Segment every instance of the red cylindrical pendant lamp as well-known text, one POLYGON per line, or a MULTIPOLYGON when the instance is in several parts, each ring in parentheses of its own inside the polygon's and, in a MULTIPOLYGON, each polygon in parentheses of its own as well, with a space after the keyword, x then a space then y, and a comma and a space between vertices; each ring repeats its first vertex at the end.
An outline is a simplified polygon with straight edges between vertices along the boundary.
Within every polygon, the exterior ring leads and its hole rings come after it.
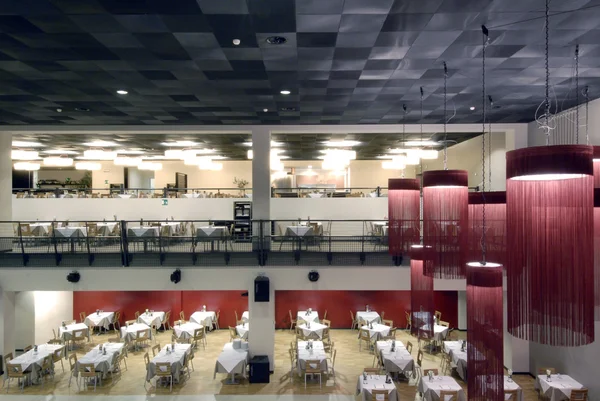
POLYGON ((465 278, 465 269, 468 253, 468 175, 466 170, 437 170, 423 172, 423 237, 425 248, 425 274, 437 278, 456 279, 465 278))
POLYGON ((593 146, 593 161, 594 183, 594 233, 594 271, 595 277, 594 281, 595 285, 594 291, 595 307, 595 320, 600 322, 600 146, 593 146))
POLYGON ((388 180, 388 213, 389 223, 388 235, 389 253, 393 255, 399 255, 409 251, 412 244, 419 243, 420 237, 420 185, 419 180, 415 179, 401 178, 393 178, 388 180))
POLYGON ((483 204, 485 203, 486 223, 486 235, 485 235, 487 259, 491 261, 505 265, 506 249, 506 192, 502 191, 491 191, 489 192, 470 192, 468 195, 469 202, 468 206, 469 214, 469 260, 479 260, 482 252, 482 230, 483 228, 482 215, 483 204))
POLYGON ((411 333, 419 338, 433 338, 434 292, 434 283, 433 277, 427 276, 423 272, 424 262, 424 250, 422 245, 413 245, 410 251, 411 263, 410 261, 411 273, 411 333))
POLYGON ((594 289, 593 176, 592 147, 583 145, 558 145, 518 149, 507 153, 507 247, 510 251, 507 256, 508 331, 518 338, 554 346, 580 346, 594 342, 594 289))

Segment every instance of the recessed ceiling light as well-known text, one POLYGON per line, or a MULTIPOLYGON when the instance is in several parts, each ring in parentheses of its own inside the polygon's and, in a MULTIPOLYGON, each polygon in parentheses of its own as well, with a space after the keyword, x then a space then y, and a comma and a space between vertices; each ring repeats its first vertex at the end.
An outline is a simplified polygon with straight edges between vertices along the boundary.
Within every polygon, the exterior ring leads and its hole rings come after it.
POLYGON ((417 146, 415 147, 422 146, 438 146, 441 144, 437 142, 429 140, 424 140, 422 141, 408 141, 403 144, 406 146, 417 146))
POLYGON ((118 155, 119 154, 124 154, 139 155, 144 154, 146 153, 142 150, 138 150, 121 149, 117 150, 118 155))
POLYGON ((470 108, 471 111, 474 111, 475 109, 474 105, 473 107, 472 105, 470 108))
POLYGON ((312 165, 310 165, 309 164, 308 169, 312 169, 312 165))
POLYGON ((337 147, 351 147, 356 146, 361 144, 361 142, 352 140, 343 140, 339 141, 327 141, 322 144, 326 146, 337 147))
POLYGON ((48 150, 42 151, 42 153, 47 154, 70 155, 74 155, 80 153, 78 152, 73 150, 55 149, 50 149, 52 150, 48 150))
POLYGON ((232 41, 235 46, 241 45, 239 44, 241 43, 240 39, 233 39, 233 41, 232 41))
POLYGON ((127 95, 128 93, 128 91, 124 90, 117 90, 117 92, 116 90, 117 94, 122 95, 127 95))
POLYGON ((85 112, 89 112, 90 110, 89 108, 81 107, 77 107, 76 106, 75 111, 85 112))
POLYGON ((270 36, 266 38, 266 42, 273 45, 279 45, 283 44, 287 42, 287 40, 285 37, 279 36, 270 36))
POLYGON ((45 146, 41 143, 37 142, 21 141, 17 140, 16 141, 12 141, 12 146, 15 147, 40 147, 45 146))
POLYGON ((268 112, 268 110, 266 107, 264 110, 263 108, 263 112, 266 112, 264 113, 268 112))
POLYGON ((180 141, 168 142, 163 142, 160 144, 164 146, 177 147, 191 147, 197 145, 197 143, 192 141, 184 140, 180 141))
POLYGON ((115 142, 109 141, 99 140, 97 140, 95 141, 83 143, 83 145, 93 147, 109 147, 118 146, 115 142))
POLYGON ((296 111, 296 108, 294 107, 281 107, 280 110, 283 111, 296 111))
POLYGON ((288 90, 282 90, 279 92, 283 95, 289 95, 291 92, 288 90))

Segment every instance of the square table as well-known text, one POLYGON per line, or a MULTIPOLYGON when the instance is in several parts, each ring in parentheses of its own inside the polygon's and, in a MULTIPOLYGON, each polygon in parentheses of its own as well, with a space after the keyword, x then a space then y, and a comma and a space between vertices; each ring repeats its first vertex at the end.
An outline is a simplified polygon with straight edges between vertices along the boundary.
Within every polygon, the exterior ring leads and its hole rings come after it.
POLYGON ((83 323, 76 323, 71 325, 63 326, 61 325, 59 328, 59 337, 62 337, 63 341, 67 342, 67 341, 71 340, 73 331, 78 330, 85 330, 84 333, 88 338, 89 341, 90 335, 89 329, 87 325, 83 323))
POLYGON ((38 222, 34 223, 30 223, 29 226, 32 233, 36 236, 47 236, 49 232, 50 227, 52 223, 48 222, 49 223, 41 222, 42 223, 38 222))
POLYGON ((174 382, 178 382, 181 371, 184 365, 184 360, 185 356, 190 354, 191 350, 191 344, 180 344, 176 343, 174 344, 166 344, 161 350, 151 361, 148 365, 146 381, 150 381, 155 376, 157 363, 171 363, 171 370, 174 382), (175 349, 171 349, 174 345, 175 349))
POLYGON ((54 230, 54 234, 56 238, 82 238, 87 236, 87 227, 79 227, 69 226, 67 227, 56 227, 54 230))
MULTIPOLYGON (((444 350, 447 354, 451 355, 454 350, 458 350, 459 351, 461 350, 463 341, 444 341, 443 344, 444 350)), ((465 351, 466 349, 466 342, 465 344, 465 351)))
POLYGON ((440 401, 440 392, 443 390, 454 391, 458 391, 458 401, 467 401, 465 393, 461 386, 450 376, 434 376, 431 381, 428 377, 424 376, 419 380, 418 389, 419 392, 423 393, 423 400, 428 401, 440 401))
POLYGON ((467 350, 463 351, 459 348, 451 351, 451 355, 452 363, 456 366, 457 372, 460 378, 466 381, 467 373, 467 350))
POLYGON ((182 339, 187 340, 194 337, 195 330, 205 327, 197 323, 191 322, 187 322, 180 325, 174 325, 173 328, 176 337, 182 339))
POLYGON ((297 237, 301 237, 314 235, 314 230, 312 226, 304 226, 298 225, 300 226, 286 226, 286 230, 285 234, 286 236, 297 237))
MULTIPOLYGON (((304 341, 298 341, 298 372, 301 376, 302 371, 306 369, 306 362, 310 360, 318 360, 320 363, 320 368, 321 372, 327 372, 327 362, 327 355, 324 349, 324 345, 322 341, 312 341, 312 349, 306 349, 307 345, 310 342, 304 341)), ((312 368, 316 368, 316 366, 311 366, 312 368)))
MULTIPOLYGON (((440 343, 444 341, 448 332, 449 328, 447 327, 436 324, 434 324, 434 331, 432 340, 437 342, 440 343)), ((430 327, 430 325, 422 325, 421 330, 427 331, 430 327)))
POLYGON ((314 339, 323 339, 323 330, 328 327, 328 326, 315 322, 311 322, 309 327, 307 327, 307 324, 301 324, 298 328, 302 331, 305 338, 314 339))
POLYGON ((181 225, 179 222, 170 221, 168 222, 161 222, 160 225, 162 227, 168 227, 169 236, 170 235, 174 234, 172 233, 178 231, 181 225))
POLYGON ((317 311, 313 310, 312 311, 309 315, 306 311, 298 311, 297 314, 297 320, 298 322, 302 321, 307 322, 319 322, 319 316, 317 311))
POLYGON ((535 382, 535 389, 539 389, 541 394, 547 397, 551 401, 556 401, 569 400, 570 398, 572 389, 582 389, 584 386, 567 375, 553 374, 549 382, 545 374, 543 375, 538 375, 535 382))
POLYGON ((241 320, 244 322, 249 322, 249 313, 248 311, 244 311, 241 317, 241 320))
POLYGON ((216 320, 216 313, 213 311, 195 311, 190 317, 190 321, 197 323, 206 327, 210 330, 213 326, 213 322, 216 320))
POLYGON ((407 376, 413 373, 415 364, 414 359, 401 341, 395 340, 395 352, 391 352, 392 340, 387 340, 385 341, 377 341, 376 346, 376 350, 380 353, 386 372, 391 373, 398 372, 403 373, 407 376))
POLYGON ((250 330, 249 323, 244 323, 240 325, 237 325, 236 327, 236 331, 240 338, 246 340, 248 339, 248 335, 250 330))
POLYGON ((379 339, 388 335, 391 328, 391 327, 386 325, 375 323, 370 326, 368 325, 362 326, 361 329, 364 329, 369 331, 370 338, 373 339, 379 339))
POLYGON ((391 401, 401 401, 394 382, 386 383, 386 375, 367 375, 366 381, 361 374, 357 382, 357 395, 361 395, 362 401, 377 401, 372 395, 372 390, 388 390, 388 399, 391 401))
POLYGON ((21 365, 22 370, 25 371, 30 368, 31 372, 31 378, 32 382, 36 382, 40 373, 44 358, 51 354, 57 354, 62 357, 64 354, 64 350, 65 346, 60 344, 40 344, 38 348, 37 352, 33 349, 11 360, 10 363, 21 365))
POLYGON ((129 343, 135 341, 137 334, 137 332, 141 330, 145 330, 149 339, 152 339, 152 332, 151 328, 147 325, 143 323, 135 323, 128 326, 120 328, 121 336, 125 343, 129 343))
POLYGON ((143 323, 151 327, 155 327, 157 328, 161 326, 163 320, 165 315, 165 311, 154 311, 152 312, 144 312, 139 315, 138 319, 138 323, 143 323))
POLYGON ((117 226, 118 222, 100 222, 96 224, 96 225, 98 229, 98 232, 100 235, 107 236, 111 235, 115 229, 116 225, 117 226))
POLYGON ((77 360, 73 373, 73 377, 77 377, 79 373, 79 364, 89 364, 93 362, 96 372, 102 372, 102 377, 105 378, 107 374, 112 367, 113 358, 115 353, 120 354, 123 352, 124 346, 126 344, 120 343, 106 343, 102 344, 103 350, 106 349, 106 354, 99 349, 100 345, 95 347, 85 355, 77 360))
MULTIPOLYGON (((220 248, 220 241, 225 239, 229 237, 229 232, 228 227, 224 226, 201 226, 196 228, 196 241, 206 243, 210 242, 211 248, 211 253, 215 248, 215 241, 217 244, 217 250, 221 249, 220 248)), ((225 246, 227 249, 227 242, 225 246)))
POLYGON ((245 377, 246 375, 246 367, 248 360, 248 343, 238 340, 237 344, 234 348, 234 343, 226 343, 215 364, 214 377, 215 379, 217 373, 225 373, 231 376, 227 384, 234 384, 236 383, 234 378, 235 374, 240 374, 245 377))
POLYGON ((114 312, 100 312, 98 313, 94 312, 86 317, 84 323, 88 326, 93 326, 102 327, 108 331, 110 325, 114 317, 114 312))
POLYGON ((132 195, 130 194, 117 194, 118 198, 127 199, 132 198, 132 195))
POLYGON ((356 314, 356 319, 360 322, 361 320, 367 324, 372 322, 375 323, 380 323, 381 321, 380 315, 377 312, 373 311, 357 311, 356 314))
POLYGON ((520 386, 512 380, 510 382, 508 376, 504 376, 504 389, 507 390, 517 390, 517 399, 514 401, 523 401, 524 399, 523 392, 520 386))
POLYGON ((133 227, 128 227, 127 231, 127 235, 135 238, 148 237, 157 237, 159 232, 159 228, 154 226, 146 226, 142 227, 138 226, 131 226, 133 227))

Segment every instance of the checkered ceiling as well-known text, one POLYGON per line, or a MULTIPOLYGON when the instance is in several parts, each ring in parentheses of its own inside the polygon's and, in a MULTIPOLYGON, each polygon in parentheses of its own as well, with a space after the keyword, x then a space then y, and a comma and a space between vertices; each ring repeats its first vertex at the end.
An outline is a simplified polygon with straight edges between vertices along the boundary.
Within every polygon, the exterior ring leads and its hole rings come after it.
MULTIPOLYGON (((30 0, 8 1, 0 1, 0 124, 66 124, 70 125, 181 124, 327 124, 398 123, 402 117, 402 103, 409 107, 407 122, 419 122, 419 86, 425 87, 425 123, 443 122, 442 61, 448 62, 448 108, 453 122, 471 123, 480 121, 482 24, 491 29, 487 63, 488 91, 497 105, 490 115, 494 122, 531 122, 544 94, 543 0, 30 0), (283 45, 268 44, 265 38, 276 35, 288 39, 283 45), (119 89, 128 90, 128 95, 117 95, 119 89), (280 90, 290 90, 291 95, 281 95, 280 90)), ((581 44, 580 85, 589 85, 594 98, 600 83, 600 0, 565 0, 551 2, 551 81, 559 108, 569 107, 574 103, 573 58, 575 43, 581 44)))

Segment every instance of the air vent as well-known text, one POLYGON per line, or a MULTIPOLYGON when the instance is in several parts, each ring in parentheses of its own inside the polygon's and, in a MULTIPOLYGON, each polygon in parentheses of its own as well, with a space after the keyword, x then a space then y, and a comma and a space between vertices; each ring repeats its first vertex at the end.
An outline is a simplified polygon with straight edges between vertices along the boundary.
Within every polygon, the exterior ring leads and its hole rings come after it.
POLYGON ((294 107, 282 107, 281 106, 280 111, 284 111, 288 112, 292 111, 296 111, 296 108, 294 107))
POLYGON ((84 112, 88 112, 91 110, 88 108, 82 107, 79 107, 75 108, 75 111, 84 112))
POLYGON ((266 42, 273 45, 281 45, 287 42, 287 40, 285 37, 279 36, 271 36, 266 38, 266 42))

